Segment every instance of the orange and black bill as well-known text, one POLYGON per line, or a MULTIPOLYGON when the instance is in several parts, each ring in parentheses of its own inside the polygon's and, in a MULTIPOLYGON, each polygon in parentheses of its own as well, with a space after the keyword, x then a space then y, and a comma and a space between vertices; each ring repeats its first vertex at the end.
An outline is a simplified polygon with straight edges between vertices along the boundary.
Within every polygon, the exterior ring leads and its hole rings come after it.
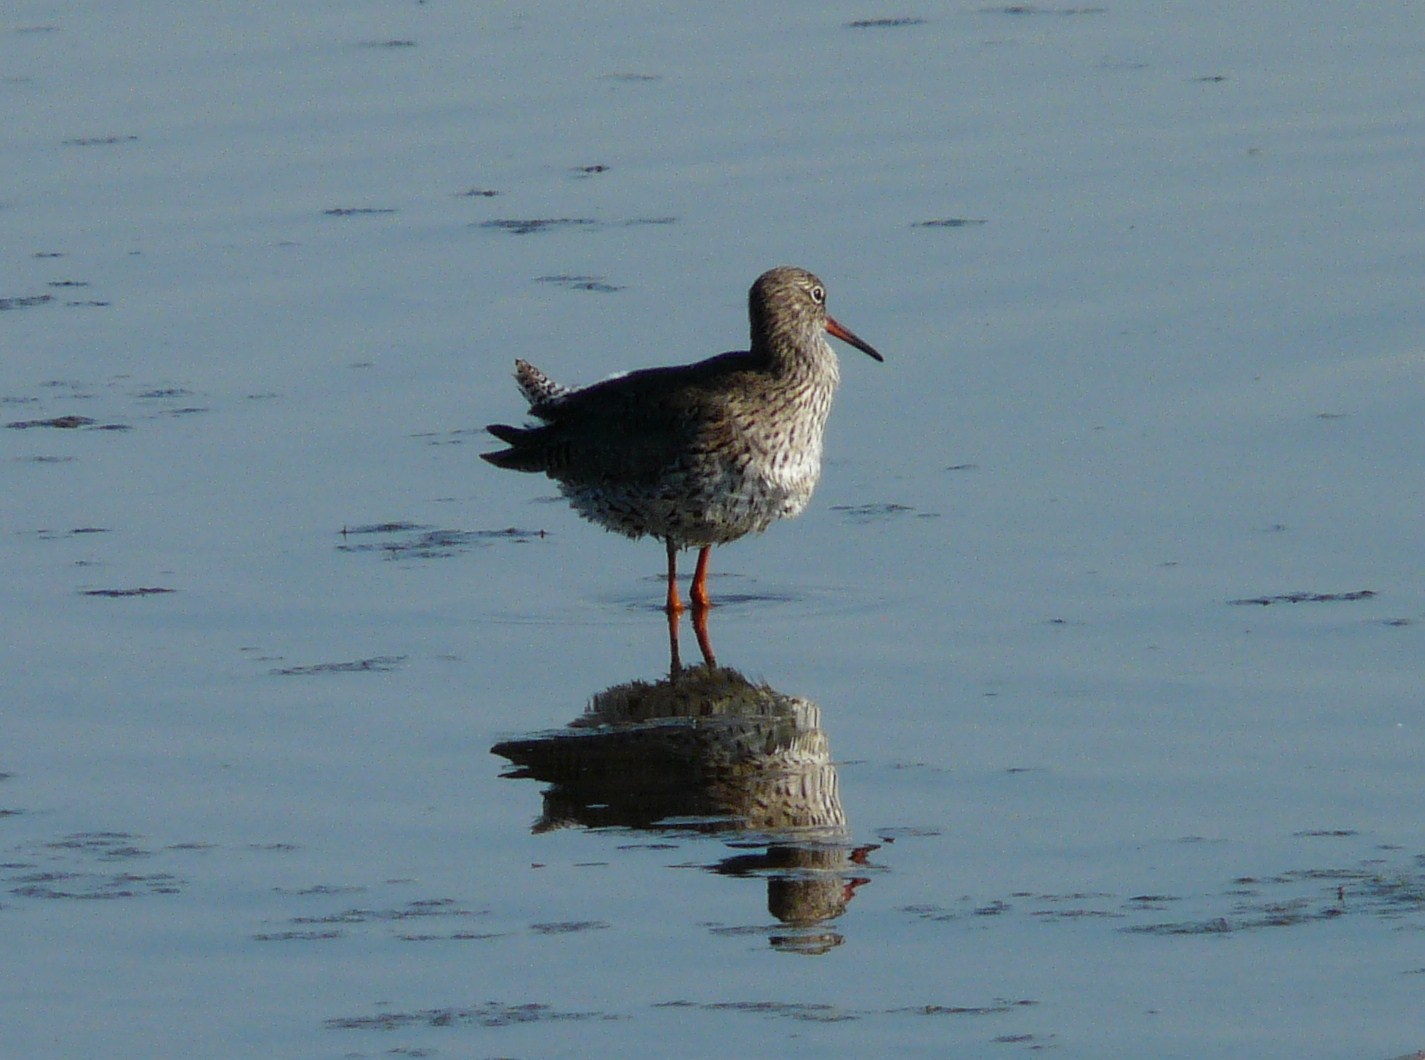
POLYGON ((883 356, 868 343, 861 339, 848 329, 829 316, 827 316, 825 322, 825 328, 828 333, 860 350, 879 362, 884 362, 883 356))

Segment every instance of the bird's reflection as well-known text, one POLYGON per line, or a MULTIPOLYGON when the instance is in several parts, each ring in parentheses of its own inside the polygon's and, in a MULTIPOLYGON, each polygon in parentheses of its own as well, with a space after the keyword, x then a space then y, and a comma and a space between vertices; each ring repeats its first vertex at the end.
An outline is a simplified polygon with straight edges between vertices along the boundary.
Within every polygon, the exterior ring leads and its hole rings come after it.
MULTIPOLYGON (((708 624, 708 608, 693 608, 691 616, 691 622, 697 642, 706 666, 712 670, 718 667, 711 641, 708 624)), ((670 675, 676 677, 683 668, 681 658, 679 630, 682 612, 670 609, 667 614, 670 660, 670 675)))
POLYGON ((677 656, 676 626, 670 625, 673 649, 669 677, 653 682, 632 680, 595 694, 584 714, 561 730, 499 743, 491 750, 515 764, 507 776, 547 782, 535 833, 573 826, 716 833, 738 850, 708 868, 728 877, 765 878, 769 912, 791 931, 772 935, 773 946, 803 953, 821 953, 843 941, 827 924, 843 913, 858 887, 865 883, 867 846, 857 847, 851 841, 818 704, 750 681, 735 670, 713 664, 705 624, 697 633, 708 664, 683 668, 677 656))

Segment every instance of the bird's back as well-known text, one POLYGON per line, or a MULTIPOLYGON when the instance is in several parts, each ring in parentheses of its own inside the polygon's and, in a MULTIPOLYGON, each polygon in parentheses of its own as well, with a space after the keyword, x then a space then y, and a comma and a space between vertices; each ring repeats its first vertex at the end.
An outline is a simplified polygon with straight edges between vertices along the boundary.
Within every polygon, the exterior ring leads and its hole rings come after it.
POLYGON ((621 483, 631 486, 653 484, 686 458, 711 444, 710 437, 725 429, 739 394, 765 386, 758 358, 747 352, 733 352, 688 365, 640 370, 577 389, 561 388, 539 373, 544 385, 532 386, 521 364, 521 389, 531 401, 530 413, 545 423, 527 429, 494 424, 488 429, 510 448, 482 456, 496 466, 530 472, 542 472, 559 481, 578 484, 621 483))

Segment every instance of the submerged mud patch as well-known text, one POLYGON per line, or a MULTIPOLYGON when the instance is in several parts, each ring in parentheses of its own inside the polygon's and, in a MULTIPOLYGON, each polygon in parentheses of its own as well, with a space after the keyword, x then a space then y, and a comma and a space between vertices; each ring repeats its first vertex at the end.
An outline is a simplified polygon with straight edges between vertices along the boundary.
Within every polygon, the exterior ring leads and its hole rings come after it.
POLYGON ((957 228, 982 226, 988 223, 987 219, 955 217, 948 217, 914 222, 910 227, 917 228, 957 228))
POLYGON ((557 229, 580 228, 591 228, 599 224, 592 218, 527 218, 525 219, 501 219, 479 222, 478 227, 485 229, 504 231, 514 235, 525 235, 542 233, 557 229))
POLYGON ((535 282, 554 285, 567 290, 576 290, 600 293, 613 293, 624 289, 622 286, 608 283, 603 277, 595 276, 558 274, 537 277, 535 282))
POLYGON ((831 510, 838 513, 851 522, 861 524, 882 521, 897 517, 916 513, 916 509, 907 505, 890 502, 879 502, 859 505, 833 505, 831 510))
POLYGON ((1309 603, 1352 602, 1375 598, 1379 594, 1373 590, 1357 590, 1346 592, 1294 592, 1276 595, 1234 599, 1228 601, 1228 605, 1241 606, 1267 606, 1284 603, 1288 604, 1309 603))
POLYGON ((999 1015, 1034 1006, 1039 1003, 1033 1000, 997 998, 979 1005, 934 1003, 879 1009, 858 1009, 828 1004, 761 1000, 718 1002, 696 1002, 684 1000, 656 1003, 655 1008, 680 1008, 711 1012, 739 1012, 793 1020, 819 1022, 841 1022, 876 1016, 984 1016, 999 1015))
POLYGON ((1009 4, 1009 5, 980 8, 982 14, 1000 14, 1016 16, 1047 15, 1070 16, 1103 14, 1107 9, 1102 7, 1049 7, 1033 4, 1009 4))
POLYGON ((527 235, 544 233, 560 229, 575 229, 589 231, 606 227, 660 226, 676 223, 676 218, 669 216, 655 216, 603 222, 590 218, 539 218, 497 219, 474 223, 477 228, 507 232, 513 235, 527 235))
POLYGON ((654 1008, 674 1008, 693 1009, 709 1012, 741 1012, 780 1018, 823 1023, 851 1021, 860 1018, 860 1013, 829 1004, 756 1000, 746 1001, 708 1002, 676 1001, 657 1003, 654 1008))
MULTIPOLYGON (((1016 892, 1000 897, 965 895, 946 903, 904 905, 901 914, 929 923, 968 926, 985 917, 1024 916, 1043 923, 1090 920, 1116 921, 1115 930, 1131 934, 1182 936, 1229 934, 1272 928, 1300 927, 1351 916, 1369 916, 1391 920, 1422 921, 1418 926, 1425 929, 1425 854, 1390 865, 1377 847, 1370 857, 1354 864, 1292 869, 1268 876, 1244 875, 1233 878, 1218 894, 1190 895, 1154 892, 1123 896, 1106 892, 1063 893, 1016 892), (1179 914, 1169 919, 1162 916, 1170 911, 1179 914)), ((1296 833, 1294 837, 1308 840, 1360 838, 1349 829, 1320 829, 1296 833)))
POLYGON ((141 837, 126 832, 96 831, 67 834, 57 839, 26 844, 15 849, 18 859, 0 866, 0 884, 14 897, 53 900, 114 900, 178 894, 188 881, 171 871, 136 871, 137 862, 147 862, 169 851, 187 848, 151 846, 141 837))
POLYGON ((397 213, 396 208, 378 207, 334 207, 323 210, 324 216, 341 217, 348 217, 378 215, 391 215, 397 213))
POLYGON ((81 591, 81 595, 92 597, 109 598, 140 597, 145 596, 171 594, 177 590, 164 587, 148 587, 94 589, 81 591))
POLYGON ((22 421, 16 421, 6 424, 6 428, 20 430, 42 428, 47 428, 67 430, 90 426, 96 422, 93 418, 79 415, 65 415, 52 418, 22 421))
POLYGON ((885 17, 854 20, 846 23, 845 27, 851 29, 889 28, 899 28, 926 24, 926 20, 918 17, 903 16, 901 17, 885 17))
POLYGON ((272 669, 268 673, 278 676, 309 676, 325 674, 342 673, 391 672, 405 662, 407 655, 379 656, 350 661, 332 662, 272 669))
MULTIPOLYGON (((505 932, 478 932, 461 926, 446 930, 413 931, 406 926, 412 924, 439 924, 448 920, 462 926, 474 919, 489 916, 489 910, 468 909, 452 898, 414 899, 403 905, 389 908, 349 907, 331 913, 294 916, 287 921, 287 926, 279 930, 262 932, 252 935, 254 941, 323 941, 346 937, 359 929, 391 925, 400 926, 391 932, 395 939, 408 942, 485 940, 504 937, 505 932)), ((354 888, 316 888, 303 891, 300 896, 322 896, 354 888)))
POLYGON ((508 1004, 491 1001, 473 1006, 428 1009, 409 1012, 392 1012, 366 1016, 332 1018, 323 1022, 328 1029, 389 1031, 418 1026, 445 1028, 468 1026, 494 1028, 533 1023, 622 1019, 627 1017, 605 1013, 561 1010, 542 1003, 508 1004))
POLYGON ((501 540, 519 542, 547 536, 544 530, 529 530, 511 527, 498 530, 461 530, 432 528, 409 522, 390 522, 341 529, 342 543, 336 546, 339 551, 355 553, 377 553, 388 559, 430 559, 451 557, 501 540), (384 539, 369 541, 349 541, 353 537, 375 537, 384 539))
POLYGON ((111 134, 103 135, 69 138, 61 141, 63 146, 85 147, 106 146, 128 143, 138 142, 139 136, 131 134, 111 134))
POLYGON ((41 295, 0 297, 0 312, 9 311, 41 305, 53 301, 53 296, 46 294, 41 295))
POLYGON ((544 935, 560 935, 580 933, 598 930, 606 930, 611 926, 605 921, 566 921, 564 922, 550 922, 530 924, 530 930, 537 934, 544 935))

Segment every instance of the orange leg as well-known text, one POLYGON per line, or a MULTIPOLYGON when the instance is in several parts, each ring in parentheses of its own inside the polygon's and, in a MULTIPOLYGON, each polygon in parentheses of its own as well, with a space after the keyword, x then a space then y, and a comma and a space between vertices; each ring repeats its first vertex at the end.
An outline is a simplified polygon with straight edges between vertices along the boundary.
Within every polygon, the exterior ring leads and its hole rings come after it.
POLYGON ((679 596, 676 583, 677 571, 677 548, 671 538, 666 541, 667 553, 667 595, 665 609, 669 615, 681 614, 685 608, 679 596))
POLYGON ((712 545, 704 546, 700 551, 690 591, 690 598, 695 609, 704 610, 711 606, 711 601, 706 582, 712 545))

